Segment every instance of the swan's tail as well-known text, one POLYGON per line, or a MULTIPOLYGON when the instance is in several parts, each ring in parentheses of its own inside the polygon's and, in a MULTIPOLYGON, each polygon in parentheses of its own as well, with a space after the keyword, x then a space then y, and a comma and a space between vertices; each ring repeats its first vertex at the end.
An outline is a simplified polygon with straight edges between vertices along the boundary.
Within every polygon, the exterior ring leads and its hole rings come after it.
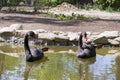
POLYGON ((42 48, 42 50, 43 52, 48 51, 49 48, 47 47, 46 47, 42 48))
POLYGON ((103 47, 103 45, 101 44, 97 45, 94 46, 98 49, 99 49, 103 47))

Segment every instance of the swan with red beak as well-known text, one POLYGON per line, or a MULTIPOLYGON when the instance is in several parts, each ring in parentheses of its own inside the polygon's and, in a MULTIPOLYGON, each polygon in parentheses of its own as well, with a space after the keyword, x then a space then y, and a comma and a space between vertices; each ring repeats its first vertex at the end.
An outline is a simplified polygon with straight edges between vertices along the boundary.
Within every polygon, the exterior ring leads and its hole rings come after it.
POLYGON ((78 44, 78 50, 77 57, 80 58, 87 58, 96 56, 96 47, 92 44, 88 43, 90 44, 87 44, 87 33, 86 32, 82 32, 79 37, 78 44))

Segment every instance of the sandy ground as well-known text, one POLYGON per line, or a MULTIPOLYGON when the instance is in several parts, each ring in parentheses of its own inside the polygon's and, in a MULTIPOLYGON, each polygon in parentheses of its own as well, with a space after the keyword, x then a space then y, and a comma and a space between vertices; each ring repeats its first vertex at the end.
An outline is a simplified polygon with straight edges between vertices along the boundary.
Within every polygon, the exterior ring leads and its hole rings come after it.
POLYGON ((12 24, 19 23, 23 24, 24 29, 34 30, 35 29, 44 29, 48 31, 67 31, 78 32, 85 31, 96 32, 111 31, 115 30, 120 31, 120 19, 96 19, 87 21, 83 20, 78 20, 64 21, 60 21, 56 19, 52 18, 51 18, 48 16, 40 14, 25 14, 9 13, 0 13, 0 27, 7 27, 11 25, 12 24))

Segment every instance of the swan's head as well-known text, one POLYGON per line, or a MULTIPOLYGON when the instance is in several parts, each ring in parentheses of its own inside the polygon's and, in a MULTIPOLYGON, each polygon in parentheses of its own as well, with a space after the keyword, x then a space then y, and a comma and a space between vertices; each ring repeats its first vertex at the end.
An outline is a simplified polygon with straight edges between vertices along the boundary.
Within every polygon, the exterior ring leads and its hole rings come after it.
POLYGON ((81 34, 83 42, 85 42, 86 44, 87 40, 87 33, 86 32, 82 32, 81 34))
POLYGON ((35 39, 39 38, 37 37, 39 36, 32 31, 30 31, 26 34, 30 37, 35 39))

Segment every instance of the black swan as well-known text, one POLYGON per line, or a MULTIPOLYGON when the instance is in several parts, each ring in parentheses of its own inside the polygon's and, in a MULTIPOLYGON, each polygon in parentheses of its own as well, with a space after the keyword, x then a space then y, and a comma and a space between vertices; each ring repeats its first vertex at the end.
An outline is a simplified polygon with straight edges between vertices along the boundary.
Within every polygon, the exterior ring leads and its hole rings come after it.
POLYGON ((32 31, 30 31, 25 34, 24 42, 24 46, 26 58, 26 61, 31 62, 38 60, 43 58, 44 54, 44 52, 48 50, 48 48, 46 47, 41 49, 36 47, 33 47, 31 50, 29 47, 28 40, 30 37, 36 39, 37 39, 37 35, 32 31))
POLYGON ((78 44, 78 50, 77 57, 80 58, 84 58, 95 57, 96 55, 96 48, 100 48, 102 46, 100 45, 98 46, 90 43, 86 43, 87 39, 87 33, 86 32, 82 32, 79 37, 78 44))

